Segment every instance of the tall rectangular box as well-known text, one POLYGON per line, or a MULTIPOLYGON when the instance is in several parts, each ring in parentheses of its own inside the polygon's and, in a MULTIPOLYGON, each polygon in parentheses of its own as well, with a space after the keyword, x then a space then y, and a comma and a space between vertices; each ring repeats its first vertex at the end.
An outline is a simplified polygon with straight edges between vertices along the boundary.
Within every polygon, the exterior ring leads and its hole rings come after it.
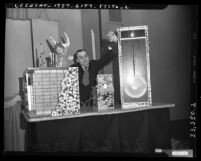
POLYGON ((118 50, 119 62, 120 84, 120 90, 121 104, 122 108, 132 108, 150 106, 152 103, 151 91, 150 70, 150 60, 149 45, 148 30, 148 26, 134 26, 130 27, 122 27, 118 29, 118 50))

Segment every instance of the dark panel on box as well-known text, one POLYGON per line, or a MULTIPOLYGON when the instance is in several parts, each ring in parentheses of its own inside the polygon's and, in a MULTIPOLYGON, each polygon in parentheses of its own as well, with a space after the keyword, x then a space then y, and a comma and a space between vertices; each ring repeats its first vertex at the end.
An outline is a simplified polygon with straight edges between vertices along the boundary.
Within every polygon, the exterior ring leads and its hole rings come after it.
POLYGON ((141 37, 145 37, 145 30, 131 30, 127 31, 122 31, 121 34, 121 38, 132 38, 141 37))
POLYGON ((137 39, 135 40, 130 40, 122 41, 122 53, 125 53, 122 57, 122 64, 124 68, 122 69, 123 79, 123 89, 124 101, 127 102, 131 102, 135 101, 140 102, 144 102, 148 100, 147 89, 147 76, 146 74, 147 72, 146 67, 147 69, 146 58, 146 48, 145 39, 137 39))

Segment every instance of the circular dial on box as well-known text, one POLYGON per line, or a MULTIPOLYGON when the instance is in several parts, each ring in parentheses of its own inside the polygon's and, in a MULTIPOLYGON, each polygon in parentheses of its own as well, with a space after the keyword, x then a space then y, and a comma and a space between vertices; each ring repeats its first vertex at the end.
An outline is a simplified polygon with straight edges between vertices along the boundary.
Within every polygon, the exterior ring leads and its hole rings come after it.
POLYGON ((124 89, 125 93, 129 96, 133 98, 139 98, 141 97, 146 93, 147 89, 147 83, 146 81, 142 76, 138 75, 132 75, 134 76, 127 77, 126 81, 126 85, 124 89))

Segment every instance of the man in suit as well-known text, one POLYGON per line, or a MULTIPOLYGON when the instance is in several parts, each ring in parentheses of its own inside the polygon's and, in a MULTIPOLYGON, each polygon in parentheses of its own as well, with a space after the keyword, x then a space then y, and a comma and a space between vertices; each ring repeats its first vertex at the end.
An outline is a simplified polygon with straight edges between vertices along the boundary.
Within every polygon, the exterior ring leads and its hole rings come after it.
POLYGON ((86 103, 86 101, 90 99, 92 93, 92 89, 96 84, 96 78, 99 71, 100 70, 106 65, 116 58, 118 54, 117 43, 117 38, 114 32, 109 32, 107 35, 107 39, 106 39, 102 41, 101 50, 102 57, 98 60, 89 60, 89 57, 87 51, 83 49, 77 50, 74 55, 74 64, 70 66, 73 67, 78 67, 79 75, 79 83, 80 95, 80 99, 81 105, 86 103))

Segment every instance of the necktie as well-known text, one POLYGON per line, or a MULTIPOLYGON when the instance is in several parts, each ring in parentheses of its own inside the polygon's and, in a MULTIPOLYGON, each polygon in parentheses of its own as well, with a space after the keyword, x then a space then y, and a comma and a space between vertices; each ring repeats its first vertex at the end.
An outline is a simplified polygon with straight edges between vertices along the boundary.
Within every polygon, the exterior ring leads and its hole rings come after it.
POLYGON ((88 69, 85 69, 83 78, 82 82, 86 87, 89 83, 89 74, 88 69))

